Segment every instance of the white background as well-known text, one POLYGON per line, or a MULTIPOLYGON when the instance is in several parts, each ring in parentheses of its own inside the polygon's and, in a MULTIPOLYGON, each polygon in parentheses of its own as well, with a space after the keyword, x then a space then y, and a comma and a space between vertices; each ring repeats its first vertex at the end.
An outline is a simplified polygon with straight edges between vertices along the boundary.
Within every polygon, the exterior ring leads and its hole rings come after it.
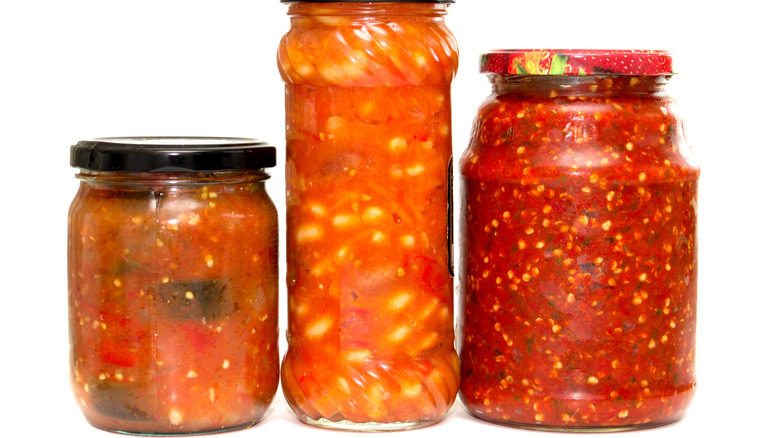
MULTIPOLYGON (((70 393, 67 370, 66 212, 78 185, 68 164, 69 146, 84 138, 126 135, 196 135, 257 137, 277 146, 283 163, 284 121, 283 87, 275 62, 276 45, 289 25, 285 7, 276 0, 3 1, 0 5, 0 175, 0 337, 0 393, 3 436, 110 436, 86 425, 70 393)), ((464 151, 476 107, 490 93, 486 79, 477 73, 479 54, 495 48, 576 48, 665 49, 676 52, 676 72, 669 91, 681 103, 690 141, 702 167, 699 204, 700 256, 698 358, 698 391, 688 416, 675 426, 633 433, 639 436, 690 437, 725 432, 778 437, 777 412, 780 391, 777 335, 780 304, 780 249, 777 180, 780 168, 777 14, 766 1, 710 2, 582 1, 458 0, 449 10, 448 23, 461 45, 461 68, 453 85, 454 149, 456 158, 464 151)), ((458 404, 441 425, 405 433, 412 436, 491 434, 497 436, 553 436, 495 426, 470 418, 458 404)), ((305 433, 323 436, 338 435, 298 424, 279 393, 269 416, 257 427, 236 433, 237 437, 305 433)), ((268 188, 282 214, 284 209, 282 167, 276 167, 268 188)), ((286 301, 281 300, 282 331, 285 327, 286 301)))

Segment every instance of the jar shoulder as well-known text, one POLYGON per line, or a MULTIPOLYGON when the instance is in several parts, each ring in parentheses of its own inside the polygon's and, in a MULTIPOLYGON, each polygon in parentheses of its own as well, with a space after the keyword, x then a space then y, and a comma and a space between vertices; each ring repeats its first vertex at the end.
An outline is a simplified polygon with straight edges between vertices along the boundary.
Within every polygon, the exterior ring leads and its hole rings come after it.
POLYGON ((494 93, 482 103, 475 118, 469 146, 461 158, 461 170, 465 178, 520 179, 531 174, 540 177, 589 176, 594 173, 610 178, 636 179, 641 175, 662 179, 698 176, 699 168, 687 142, 678 104, 666 94, 650 95, 539 96, 518 95, 511 93, 494 93))
POLYGON ((459 59, 457 43, 454 36, 443 20, 422 19, 409 15, 398 15, 380 19, 333 16, 313 17, 294 21, 290 29, 282 38, 278 47, 277 60, 279 71, 284 81, 289 84, 319 86, 398 86, 451 83, 457 71, 459 59))

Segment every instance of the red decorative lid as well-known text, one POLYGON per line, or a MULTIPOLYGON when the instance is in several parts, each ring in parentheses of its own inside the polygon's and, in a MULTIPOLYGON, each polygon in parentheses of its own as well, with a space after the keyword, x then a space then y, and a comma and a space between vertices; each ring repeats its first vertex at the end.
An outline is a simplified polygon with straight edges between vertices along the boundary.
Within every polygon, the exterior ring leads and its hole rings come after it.
POLYGON ((509 75, 633 75, 651 76, 663 76, 672 74, 672 57, 669 52, 654 50, 555 50, 551 49, 539 50, 522 50, 501 50, 488 52, 482 55, 480 71, 484 73, 491 73, 509 75))

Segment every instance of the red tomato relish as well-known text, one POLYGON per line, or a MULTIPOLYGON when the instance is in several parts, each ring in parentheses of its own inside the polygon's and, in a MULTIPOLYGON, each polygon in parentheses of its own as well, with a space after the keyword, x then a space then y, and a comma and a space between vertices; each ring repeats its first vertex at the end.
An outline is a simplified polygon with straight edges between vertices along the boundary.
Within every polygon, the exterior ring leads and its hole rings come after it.
POLYGON ((80 168, 80 187, 69 213, 68 273, 69 279, 69 323, 71 342, 71 384, 77 403, 91 425, 111 431, 146 434, 186 434, 212 432, 251 426, 260 420, 274 397, 279 375, 277 304, 277 213, 263 186, 268 176, 261 168, 274 165, 274 148, 237 139, 174 139, 106 139, 82 142, 72 148, 71 165, 80 168))
POLYGON ((572 430, 628 429, 666 424, 683 417, 696 388, 694 375, 697 279, 696 205, 699 170, 692 157, 675 104, 663 89, 671 74, 671 58, 664 52, 633 52, 501 51, 483 55, 482 71, 488 74, 495 89, 478 111, 470 145, 460 161, 463 179, 461 284, 463 299, 460 323, 462 372, 461 398, 468 412, 487 421, 532 428, 572 430))

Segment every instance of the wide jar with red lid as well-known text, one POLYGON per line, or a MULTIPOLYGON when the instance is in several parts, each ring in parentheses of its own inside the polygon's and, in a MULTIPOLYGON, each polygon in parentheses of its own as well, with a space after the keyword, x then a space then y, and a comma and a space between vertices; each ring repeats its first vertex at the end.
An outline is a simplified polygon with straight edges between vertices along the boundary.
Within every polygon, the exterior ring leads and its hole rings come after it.
POLYGON ((420 427, 440 421, 457 398, 459 367, 454 341, 453 282, 450 245, 452 135, 450 85, 457 69, 458 55, 455 39, 444 21, 449 0, 409 1, 282 1, 289 4, 290 28, 279 44, 278 61, 286 92, 286 133, 288 348, 282 366, 282 388, 291 407, 301 421, 321 427, 360 430, 388 430, 420 427))
POLYGON ((90 425, 110 431, 146 435, 200 434, 248 427, 260 421, 273 400, 279 380, 278 323, 278 235, 277 212, 264 187, 269 176, 265 169, 275 165, 275 148, 255 140, 234 138, 106 138, 79 142, 71 148, 71 165, 78 168, 79 189, 71 205, 68 220, 68 288, 70 351, 70 380, 75 399, 90 425))
POLYGON ((460 322, 462 374, 461 399, 470 414, 488 421, 529 428, 569 430, 618 430, 657 426, 682 418, 694 395, 697 279, 697 243, 696 228, 698 167, 687 143, 678 107, 664 89, 672 76, 671 55, 658 51, 506 50, 483 54, 481 67, 494 89, 477 114, 470 143, 460 162, 463 179, 460 284, 463 300, 460 322))

